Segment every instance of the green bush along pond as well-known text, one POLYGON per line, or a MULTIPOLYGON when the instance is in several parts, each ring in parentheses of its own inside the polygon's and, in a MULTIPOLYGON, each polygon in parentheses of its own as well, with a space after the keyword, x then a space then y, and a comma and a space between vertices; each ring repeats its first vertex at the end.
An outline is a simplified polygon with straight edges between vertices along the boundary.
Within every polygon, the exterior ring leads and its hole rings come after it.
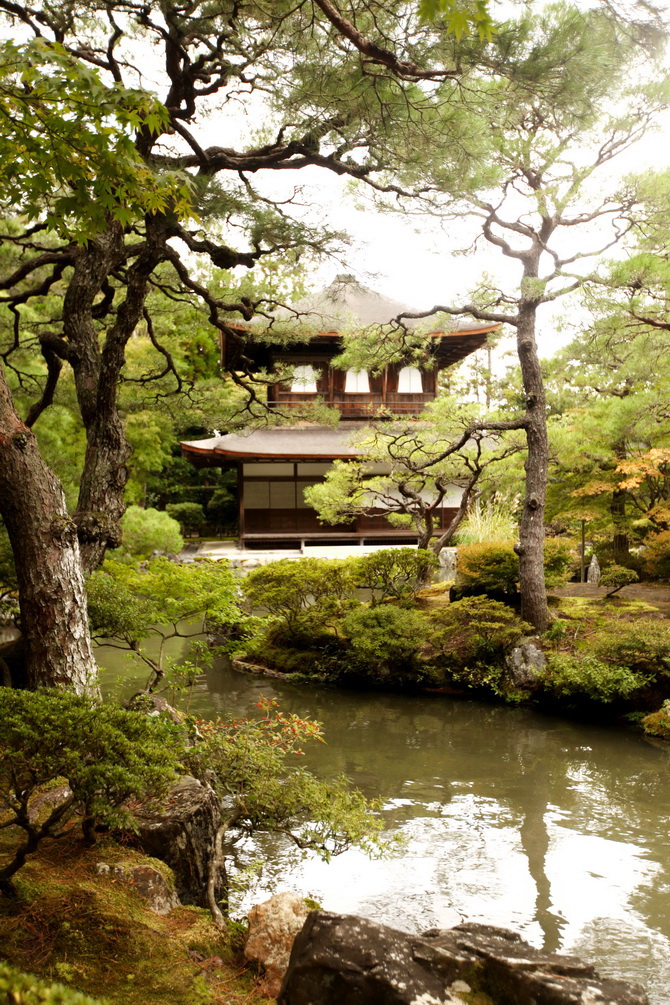
MULTIPOLYGON (((572 713, 643 716, 670 696, 670 624, 616 597, 576 603, 566 599, 558 602, 552 627, 536 645, 544 650, 545 664, 532 679, 519 680, 508 655, 533 631, 514 610, 518 561, 509 542, 488 542, 459 549, 455 597, 451 603, 447 584, 427 585, 434 569, 434 556, 414 549, 388 549, 360 558, 340 560, 282 560, 252 571, 241 584, 249 606, 267 613, 262 630, 246 644, 244 658, 274 670, 323 683, 405 690, 427 689, 496 700, 531 703, 572 713)), ((549 539, 544 553, 548 582, 564 583, 573 561, 566 543, 549 539)))

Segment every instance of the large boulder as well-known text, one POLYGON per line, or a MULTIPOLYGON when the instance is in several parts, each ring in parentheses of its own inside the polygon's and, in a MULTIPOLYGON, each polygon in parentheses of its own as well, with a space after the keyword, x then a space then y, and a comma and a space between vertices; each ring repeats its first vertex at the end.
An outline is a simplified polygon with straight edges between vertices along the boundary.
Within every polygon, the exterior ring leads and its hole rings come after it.
POLYGON ((593 967, 576 958, 537 951, 512 932, 484 925, 464 924, 448 930, 433 930, 422 935, 409 935, 359 917, 313 911, 295 941, 289 965, 278 999, 278 1005, 459 1005, 476 1001, 480 1005, 648 1005, 647 995, 640 986, 614 980, 601 979, 593 967))
POLYGON ((289 962, 292 947, 298 932, 302 929, 309 912, 304 900, 294 893, 283 892, 250 909, 248 916, 249 927, 244 952, 245 958, 260 965, 265 973, 267 994, 274 998, 278 993, 289 962))
MULTIPOLYGON (((191 776, 183 776, 173 787, 159 810, 153 811, 143 808, 134 810, 138 823, 141 844, 146 853, 165 862, 173 870, 177 895, 182 903, 207 907, 206 887, 215 844, 215 839, 221 818, 220 802, 213 789, 191 776)), ((223 897, 226 888, 225 875, 222 867, 215 886, 217 899, 223 897)))

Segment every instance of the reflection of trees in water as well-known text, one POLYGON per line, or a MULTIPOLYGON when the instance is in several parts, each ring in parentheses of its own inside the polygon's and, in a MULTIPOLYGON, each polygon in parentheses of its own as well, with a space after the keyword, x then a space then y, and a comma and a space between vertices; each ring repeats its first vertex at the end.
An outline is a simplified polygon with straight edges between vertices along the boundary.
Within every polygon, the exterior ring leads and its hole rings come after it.
POLYGON ((497 810, 486 814, 486 827, 516 826, 536 891, 535 909, 547 949, 560 948, 565 921, 552 908, 551 888, 547 873, 547 857, 550 847, 549 817, 557 810, 565 827, 576 832, 637 845, 660 864, 658 882, 638 888, 630 904, 654 928, 669 932, 670 918, 660 899, 668 888, 666 847, 670 809, 667 769, 670 750, 656 748, 639 737, 618 729, 561 720, 523 709, 511 709, 442 698, 321 689, 245 675, 218 667, 204 671, 209 695, 197 695, 197 710, 222 715, 249 715, 261 694, 276 698, 286 709, 324 722, 327 744, 312 746, 306 762, 319 773, 346 774, 368 794, 388 799, 403 796, 409 801, 389 813, 394 825, 416 817, 433 816, 452 798, 453 785, 481 800, 493 800, 497 810))
POLYGON ((519 754, 521 781, 518 790, 518 807, 522 814, 519 830, 521 845, 527 858, 529 871, 536 888, 535 915, 543 934, 543 949, 553 952, 558 951, 562 943, 561 935, 565 919, 552 911, 551 886, 546 870, 550 839, 547 823, 547 814, 555 784, 555 776, 561 773, 560 762, 555 756, 556 750, 545 750, 551 743, 550 734, 545 734, 539 730, 527 730, 522 733, 519 745, 519 754))
POLYGON ((573 948, 574 953, 584 959, 605 958, 607 964, 600 964, 598 968, 603 976, 620 977, 643 985, 652 1002, 667 1003, 670 984, 670 957, 667 937, 645 929, 643 925, 635 925, 627 919, 595 918, 585 926, 573 948))

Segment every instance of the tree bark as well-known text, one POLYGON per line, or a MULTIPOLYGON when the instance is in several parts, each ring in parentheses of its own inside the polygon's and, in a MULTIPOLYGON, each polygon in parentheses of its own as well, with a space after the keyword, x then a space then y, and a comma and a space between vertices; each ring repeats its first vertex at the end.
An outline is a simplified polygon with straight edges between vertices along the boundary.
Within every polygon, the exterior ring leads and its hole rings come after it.
POLYGON ((0 366, 0 512, 8 530, 17 571, 21 624, 26 646, 26 674, 29 687, 70 687, 77 693, 98 694, 97 669, 91 647, 87 614, 86 596, 76 526, 68 514, 62 487, 41 457, 34 434, 20 419, 14 407, 2 366, 0 366))
POLYGON ((162 257, 162 245, 166 238, 161 219, 147 220, 147 240, 144 248, 127 272, 124 298, 101 346, 94 318, 94 304, 103 284, 122 258, 122 234, 118 227, 110 226, 110 231, 81 251, 64 299, 64 332, 68 341, 79 406, 87 437, 87 447, 75 516, 84 570, 89 573, 100 565, 107 549, 117 547, 121 542, 120 520, 125 510, 124 490, 128 479, 128 464, 131 452, 117 408, 118 387, 125 360, 125 348, 142 317, 147 291, 147 279, 162 257))
POLYGON ((544 386, 535 338, 536 302, 526 301, 520 304, 517 328, 517 346, 526 404, 526 433, 528 450, 526 464, 525 498, 516 550, 519 556, 521 616, 540 632, 546 630, 550 621, 544 571, 544 520, 549 457, 544 386))
MULTIPOLYGON (((625 490, 615 490, 612 494, 610 509, 614 530, 613 537, 613 559, 616 564, 625 565, 630 558, 630 548, 628 535, 626 529, 626 515, 625 511, 626 495, 625 490)), ((625 458, 625 450, 616 449, 616 457, 620 460, 625 458)))

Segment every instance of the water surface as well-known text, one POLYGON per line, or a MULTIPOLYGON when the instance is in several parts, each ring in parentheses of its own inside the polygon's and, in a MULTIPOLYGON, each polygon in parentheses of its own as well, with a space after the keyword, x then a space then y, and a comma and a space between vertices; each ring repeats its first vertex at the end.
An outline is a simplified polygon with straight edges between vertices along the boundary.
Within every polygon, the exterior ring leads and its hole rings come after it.
MULTIPOLYGON (((668 856, 670 822, 669 747, 617 729, 572 722, 527 711, 430 696, 412 697, 319 689, 250 676, 219 666, 204 673, 191 700, 191 710, 205 717, 249 715, 261 694, 278 699, 285 710, 323 721, 327 745, 314 744, 308 755, 309 765, 320 774, 345 774, 369 796, 382 796, 387 829, 407 839, 403 851, 383 861, 371 861, 354 849, 326 864, 313 857, 304 858, 272 838, 247 849, 247 857, 268 856, 254 900, 263 899, 264 890, 290 889, 316 899, 325 909, 362 914, 412 933, 471 919, 514 929, 538 947, 574 953, 594 962, 601 973, 643 982, 654 1005, 670 1003, 670 915, 668 856)), ((128 669, 116 651, 100 651, 105 686, 128 669)), ((127 679, 122 688, 127 694, 135 684, 127 679)))

